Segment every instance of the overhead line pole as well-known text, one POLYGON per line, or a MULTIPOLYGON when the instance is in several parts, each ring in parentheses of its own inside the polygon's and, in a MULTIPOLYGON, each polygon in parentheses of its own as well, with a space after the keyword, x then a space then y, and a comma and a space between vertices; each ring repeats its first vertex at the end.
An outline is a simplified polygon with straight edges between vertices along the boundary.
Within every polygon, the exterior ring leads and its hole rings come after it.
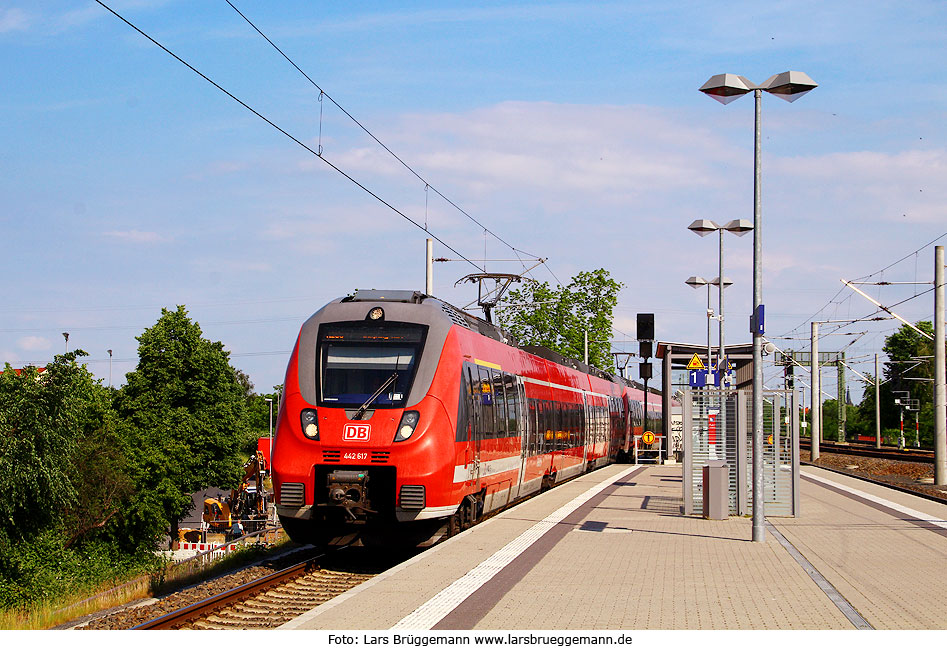
POLYGON ((818 334, 819 322, 813 321, 811 325, 811 398, 810 411, 811 415, 810 450, 810 462, 814 462, 820 457, 821 415, 821 380, 818 357, 818 334))
POLYGON ((935 332, 934 343, 935 379, 934 386, 934 409, 935 431, 934 441, 935 463, 935 484, 940 485, 947 484, 947 383, 945 363, 945 295, 945 254, 943 246, 936 246, 935 251, 934 285, 935 291, 934 328, 935 332))
POLYGON ((875 417, 876 421, 875 428, 876 449, 881 449, 881 432, 880 409, 880 391, 879 368, 879 356, 876 352, 874 357, 875 375, 874 381, 875 395, 875 417))

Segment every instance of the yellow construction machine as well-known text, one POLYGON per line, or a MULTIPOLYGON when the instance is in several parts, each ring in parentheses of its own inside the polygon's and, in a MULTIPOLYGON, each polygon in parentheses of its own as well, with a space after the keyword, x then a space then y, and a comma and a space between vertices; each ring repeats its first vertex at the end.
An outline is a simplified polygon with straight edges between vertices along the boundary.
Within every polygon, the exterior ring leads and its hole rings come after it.
POLYGON ((226 534, 231 537, 238 537, 244 533, 250 533, 264 527, 267 519, 267 496, 271 482, 265 456, 260 449, 244 464, 244 476, 239 486, 233 489, 228 497, 224 499, 208 498, 204 500, 203 514, 202 518, 209 532, 226 534))

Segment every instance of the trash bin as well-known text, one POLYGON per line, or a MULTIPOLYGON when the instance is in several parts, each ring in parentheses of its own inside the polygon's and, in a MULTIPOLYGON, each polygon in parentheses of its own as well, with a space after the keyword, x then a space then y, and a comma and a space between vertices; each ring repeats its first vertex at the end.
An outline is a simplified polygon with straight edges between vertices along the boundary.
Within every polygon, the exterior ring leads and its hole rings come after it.
POLYGON ((712 460, 702 468, 703 490, 703 515, 704 519, 720 520, 727 519, 729 515, 729 469, 724 461, 712 460))

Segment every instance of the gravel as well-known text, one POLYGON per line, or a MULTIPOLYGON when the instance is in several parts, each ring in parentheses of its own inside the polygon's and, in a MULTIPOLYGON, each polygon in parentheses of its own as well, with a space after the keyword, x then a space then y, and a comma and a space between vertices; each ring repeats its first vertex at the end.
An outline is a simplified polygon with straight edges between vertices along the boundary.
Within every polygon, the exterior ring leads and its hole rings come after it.
MULTIPOLYGON (((64 628, 84 630, 123 630, 131 628, 221 593, 269 575, 312 557, 314 548, 304 547, 296 551, 279 555, 256 565, 246 567, 183 589, 157 599, 148 599, 90 615, 56 628, 64 628)), ((409 550, 384 551, 361 548, 334 551, 317 565, 324 569, 347 572, 377 574, 400 562, 417 552, 409 550)))
MULTIPOLYGON (((933 463, 898 461, 869 457, 831 453, 822 453, 813 465, 888 484, 894 487, 905 489, 940 499, 947 499, 947 485, 933 485, 934 470, 933 463)), ((800 450, 800 457, 803 462, 809 463, 809 450, 800 450)))

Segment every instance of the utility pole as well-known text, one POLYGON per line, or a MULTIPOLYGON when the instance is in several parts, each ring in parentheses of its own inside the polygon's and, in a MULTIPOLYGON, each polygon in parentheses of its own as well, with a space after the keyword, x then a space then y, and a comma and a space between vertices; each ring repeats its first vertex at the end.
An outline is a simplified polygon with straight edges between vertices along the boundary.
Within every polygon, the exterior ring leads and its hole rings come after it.
POLYGON ((880 409, 880 390, 879 367, 879 356, 876 352, 874 357, 875 373, 874 381, 875 395, 875 415, 876 449, 880 449, 881 445, 881 432, 880 409))
POLYGON ((935 435, 934 439, 935 457, 935 484, 940 485, 947 484, 947 384, 945 362, 945 305, 945 257, 944 246, 936 246, 935 251, 935 266, 934 275, 935 297, 934 321, 935 331, 934 356, 935 368, 934 407, 935 435))
POLYGON ((820 456, 819 446, 821 431, 821 413, 820 409, 821 401, 821 383, 818 350, 818 322, 812 321, 811 326, 811 403, 810 407, 811 421, 810 444, 811 444, 810 461, 815 462, 820 456))
POLYGON ((836 365, 837 369, 838 411, 838 425, 837 438, 838 442, 844 442, 846 439, 847 406, 845 396, 846 392, 845 371, 844 365, 845 353, 842 352, 838 354, 836 365))

